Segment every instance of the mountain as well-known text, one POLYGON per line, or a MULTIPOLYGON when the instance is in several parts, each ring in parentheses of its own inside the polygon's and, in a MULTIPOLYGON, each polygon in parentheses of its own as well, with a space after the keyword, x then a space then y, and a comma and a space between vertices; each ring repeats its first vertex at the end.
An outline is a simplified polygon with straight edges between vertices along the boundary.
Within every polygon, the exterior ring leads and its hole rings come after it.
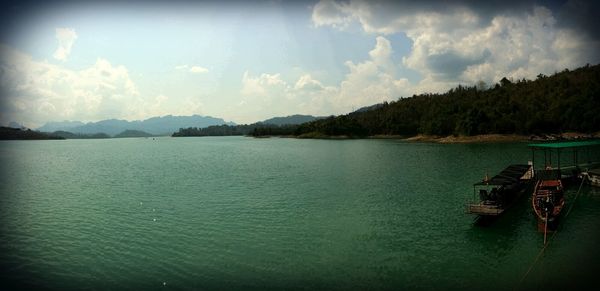
POLYGON ((51 133, 54 136, 58 136, 67 139, 96 139, 105 138, 109 138, 111 137, 104 133, 86 134, 79 134, 81 133, 75 134, 70 132, 64 131, 56 131, 51 133))
POLYGON ((84 125, 84 123, 79 121, 63 121, 61 122, 49 122, 47 123, 43 126, 37 129, 38 130, 44 132, 52 132, 61 130, 64 131, 68 131, 73 128, 84 125))
POLYGON ((50 132, 57 131, 66 131, 77 134, 86 134, 105 133, 112 136, 116 135, 126 130, 135 130, 142 131, 154 135, 168 135, 182 128, 197 127, 206 127, 214 125, 234 125, 234 123, 224 121, 223 119, 206 116, 193 115, 191 116, 175 116, 170 115, 162 117, 153 117, 145 120, 127 121, 125 120, 111 119, 94 122, 84 123, 76 121, 54 122, 49 122, 37 130, 50 132))
POLYGON ((153 135, 143 131, 135 130, 126 130, 114 136, 116 138, 135 137, 149 137, 153 136, 153 135))
POLYGON ((16 121, 11 121, 8 125, 9 128, 22 129, 25 127, 19 123, 15 122, 16 121))
POLYGON ((284 125, 293 125, 300 124, 313 121, 320 119, 322 119, 325 117, 317 117, 309 115, 303 115, 295 114, 297 115, 293 115, 284 117, 276 117, 265 120, 259 123, 265 124, 269 124, 281 126, 284 125))

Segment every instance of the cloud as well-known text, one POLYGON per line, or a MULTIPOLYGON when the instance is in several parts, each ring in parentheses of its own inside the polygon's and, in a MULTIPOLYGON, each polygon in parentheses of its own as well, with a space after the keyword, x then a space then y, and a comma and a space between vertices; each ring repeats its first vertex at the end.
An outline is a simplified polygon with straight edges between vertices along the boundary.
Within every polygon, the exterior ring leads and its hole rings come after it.
POLYGON ((303 74, 294 82, 286 82, 280 74, 270 74, 264 73, 254 77, 247 71, 243 74, 241 94, 245 97, 240 104, 248 114, 252 114, 255 121, 276 115, 300 113, 319 115, 341 114, 346 113, 364 106, 391 100, 410 93, 413 89, 407 79, 397 77, 396 68, 391 58, 393 51, 390 41, 384 37, 379 36, 375 40, 375 46, 369 53, 369 59, 356 63, 349 61, 345 62, 348 72, 340 83, 335 86, 327 86, 309 74, 303 74))
POLYGON ((197 66, 192 66, 189 71, 192 73, 205 73, 209 71, 208 69, 203 67, 197 66))
POLYGON ((294 88, 294 89, 299 90, 312 90, 316 91, 324 89, 324 87, 320 81, 313 79, 311 75, 310 74, 306 74, 302 76, 301 76, 299 80, 295 83, 294 88))
MULTIPOLYGON (((366 32, 378 35, 405 34, 412 42, 411 52, 403 58, 401 66, 419 72, 423 78, 418 84, 414 84, 416 93, 444 91, 459 84, 473 84, 480 80, 490 83, 498 82, 502 77, 525 78, 533 79, 540 73, 548 74, 568 68, 575 68, 585 64, 600 62, 600 56, 597 52, 600 47, 600 42, 559 23, 553 12, 546 7, 533 5, 527 2, 516 5, 517 9, 508 4, 501 4, 497 6, 476 2, 444 2, 440 3, 428 1, 415 3, 389 2, 368 3, 360 0, 352 0, 348 2, 321 1, 313 7, 312 21, 315 26, 330 26, 341 30, 354 21, 366 32)), ((382 60, 385 60, 385 47, 382 43, 382 51, 373 51, 371 57, 375 62, 378 55, 383 55, 382 60)))
POLYGON ((58 41, 58 47, 53 55, 54 58, 61 61, 66 61, 71 52, 72 47, 74 43, 77 38, 77 35, 74 29, 70 28, 56 28, 55 36, 58 41))
POLYGON ((334 109, 333 102, 338 94, 338 89, 331 86, 324 86, 320 81, 316 80, 309 74, 304 74, 295 82, 288 82, 282 79, 280 74, 272 74, 264 73, 254 76, 247 70, 243 75, 241 80, 242 88, 240 92, 242 96, 242 100, 238 104, 238 109, 235 118, 239 120, 247 120, 251 122, 262 120, 275 116, 289 115, 299 113, 319 115, 330 115, 334 109))
MULTIPOLYGON (((389 40, 381 36, 377 37, 375 46, 369 53, 369 59, 359 63, 348 61, 345 64, 350 71, 340 85, 340 91, 339 102, 347 104, 356 109, 359 107, 396 99, 401 96, 409 94, 412 89, 407 79, 403 78, 399 78, 396 74, 396 66, 391 58, 393 50, 389 40)), ((346 107, 347 111, 353 108, 346 107)))
POLYGON ((206 68, 199 66, 192 66, 184 65, 180 65, 175 67, 176 70, 186 70, 191 73, 201 74, 202 73, 206 73, 210 71, 206 68))
POLYGON ((338 28, 343 28, 347 27, 349 23, 353 20, 353 16, 348 12, 349 5, 345 3, 340 3, 333 1, 320 1, 313 7, 312 18, 313 23, 316 27, 323 26, 332 26, 338 28))
POLYGON ((242 99, 239 103, 235 114, 241 114, 234 117, 239 120, 249 120, 250 122, 265 119, 276 114, 284 114, 289 113, 289 109, 296 106, 290 106, 289 97, 292 97, 291 88, 285 81, 280 78, 280 74, 274 74, 264 73, 254 77, 249 71, 245 71, 241 81, 242 87, 240 91, 242 99), (236 113, 242 111, 243 113, 236 113))
POLYGON ((124 66, 111 64, 108 60, 99 57, 94 64, 81 70, 71 70, 43 61, 36 61, 30 56, 19 51, 4 45, 0 45, 0 82, 5 100, 2 109, 2 119, 17 120, 29 126, 38 126, 45 121, 54 120, 96 120, 108 118, 122 118, 135 114, 137 104, 131 102, 132 98, 139 98, 139 93, 137 87, 131 79, 128 71, 124 66))
POLYGON ((270 96, 271 91, 276 93, 285 92, 288 87, 287 83, 280 79, 280 74, 272 74, 264 73, 257 77, 252 77, 248 71, 245 71, 242 77, 242 87, 241 94, 247 96, 270 96))

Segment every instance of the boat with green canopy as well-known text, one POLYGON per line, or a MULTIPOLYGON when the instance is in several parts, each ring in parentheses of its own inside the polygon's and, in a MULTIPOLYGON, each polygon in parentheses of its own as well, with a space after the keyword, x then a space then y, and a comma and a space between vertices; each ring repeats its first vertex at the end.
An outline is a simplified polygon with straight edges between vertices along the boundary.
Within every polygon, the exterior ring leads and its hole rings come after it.
POLYGON ((528 146, 532 149, 532 163, 534 166, 536 185, 532 194, 532 207, 538 221, 538 230, 545 233, 556 229, 558 224, 558 219, 565 204, 564 189, 563 182, 567 182, 574 181, 582 172, 581 168, 593 167, 599 164, 600 144, 600 140, 589 140, 585 141, 578 141, 558 142, 529 144, 528 146), (544 158, 543 167, 535 169, 536 153, 542 152, 544 158), (570 156, 573 158, 572 164, 566 163, 570 156))

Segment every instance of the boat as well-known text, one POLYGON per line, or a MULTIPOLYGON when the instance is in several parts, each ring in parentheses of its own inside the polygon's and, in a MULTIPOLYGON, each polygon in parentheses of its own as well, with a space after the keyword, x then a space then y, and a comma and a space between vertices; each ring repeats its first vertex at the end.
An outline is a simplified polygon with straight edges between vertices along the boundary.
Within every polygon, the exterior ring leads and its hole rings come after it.
POLYGON ((593 186, 600 187, 600 169, 591 169, 582 173, 582 177, 589 185, 593 186))
POLYGON ((564 195, 564 189, 560 179, 546 180, 542 179, 537 181, 536 185, 533 192, 532 203, 535 215, 537 216, 538 231, 542 232, 555 231, 558 224, 558 219, 561 211, 564 207, 565 202, 564 195))
POLYGON ((490 179, 486 176, 483 180, 474 184, 473 201, 467 204, 467 213, 477 215, 480 217, 492 217, 497 216, 505 212, 517 199, 524 191, 526 187, 529 183, 532 177, 533 171, 532 165, 515 164, 517 165, 510 165, 498 174, 490 179))

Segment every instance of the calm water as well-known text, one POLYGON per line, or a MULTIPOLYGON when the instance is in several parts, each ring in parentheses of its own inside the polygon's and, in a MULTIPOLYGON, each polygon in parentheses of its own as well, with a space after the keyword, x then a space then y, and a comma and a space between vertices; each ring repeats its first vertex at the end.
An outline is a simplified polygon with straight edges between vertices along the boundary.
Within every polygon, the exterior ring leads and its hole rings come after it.
MULTIPOLYGON (((511 163, 524 163, 531 157, 524 144, 476 145, 444 145, 383 140, 322 140, 227 138, 166 138, 130 139, 0 142, 0 213, 2 284, 65 289, 280 289, 396 289, 400 287, 412 289, 514 289, 541 248, 543 236, 536 232, 535 221, 526 198, 504 216, 488 227, 474 226, 472 216, 464 214, 464 203, 473 196, 472 184, 488 173, 493 175, 511 163)), ((568 191, 569 204, 574 206, 568 217, 564 219, 551 245, 521 286, 528 289, 589 284, 600 265, 598 230, 600 223, 600 191, 586 186, 573 204, 578 184, 568 191)))

